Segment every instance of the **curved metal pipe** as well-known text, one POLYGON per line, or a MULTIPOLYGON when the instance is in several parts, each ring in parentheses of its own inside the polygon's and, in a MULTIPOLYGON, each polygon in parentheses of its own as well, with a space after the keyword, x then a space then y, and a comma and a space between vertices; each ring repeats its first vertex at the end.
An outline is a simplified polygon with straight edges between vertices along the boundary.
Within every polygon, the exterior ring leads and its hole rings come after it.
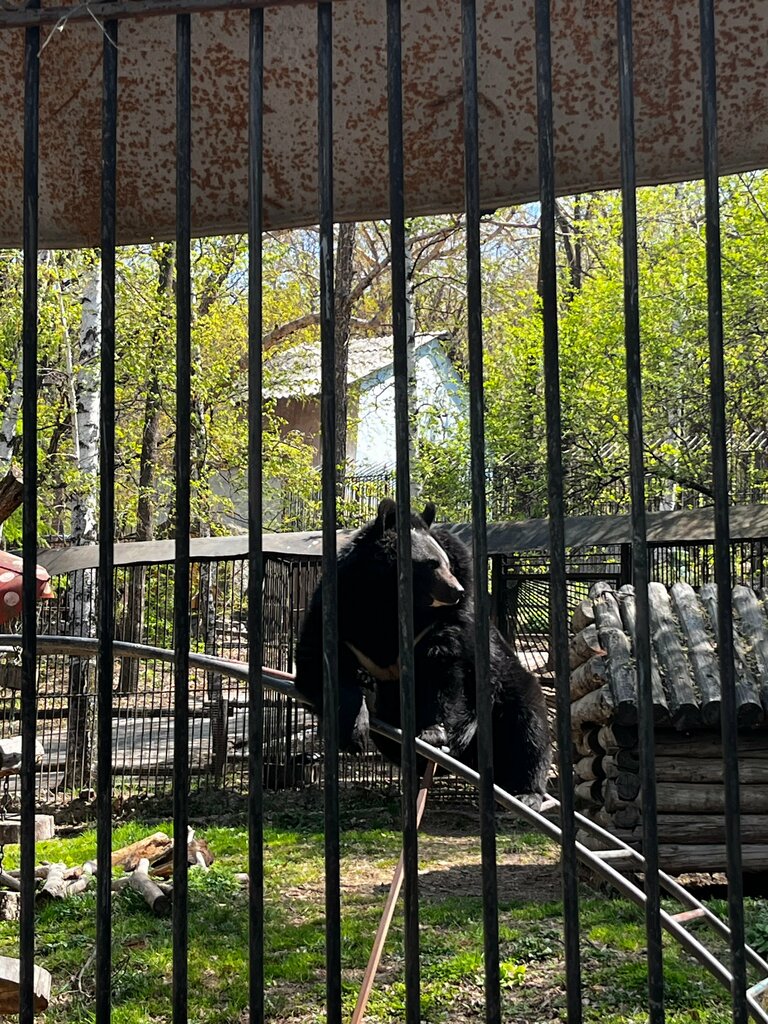
MULTIPOLYGON (((703 965, 730 992, 734 977, 721 962, 671 915, 662 909, 661 920, 663 928, 703 965)), ((577 842, 576 850, 579 860, 638 906, 644 906, 646 898, 642 890, 594 852, 577 842)), ((560 845, 562 836, 559 826, 506 791, 494 785, 494 794, 498 802, 512 811, 560 845)), ((87 657, 95 656, 99 648, 99 638, 39 635, 37 639, 37 653, 56 653, 87 657)), ((477 788, 481 785, 479 774, 455 758, 417 738, 415 744, 417 752, 477 788)), ((247 663, 189 652, 189 667, 218 672, 247 682, 249 670, 247 663)), ((660 872, 660 880, 666 890, 686 906, 704 910, 707 922, 724 938, 730 934, 728 927, 668 875, 660 872)), ((115 656, 157 660, 172 663, 176 654, 173 650, 115 640, 113 646, 115 656)), ((262 681, 270 688, 303 704, 309 704, 290 681, 294 678, 290 673, 262 667, 262 681)), ((576 813, 577 821, 612 847, 626 852, 627 856, 637 862, 639 872, 645 867, 642 855, 583 815, 576 813)), ((400 743, 402 739, 400 730, 371 717, 370 728, 378 734, 400 743)), ((758 1002, 752 990, 748 990, 747 999, 752 1017, 763 1024, 768 1024, 768 1013, 758 1002)), ((747 945, 745 950, 750 963, 768 977, 768 963, 747 945)), ((0 646, 21 646, 21 637, 17 634, 0 634, 0 646)), ((553 799, 548 806, 559 808, 559 801, 553 799)))

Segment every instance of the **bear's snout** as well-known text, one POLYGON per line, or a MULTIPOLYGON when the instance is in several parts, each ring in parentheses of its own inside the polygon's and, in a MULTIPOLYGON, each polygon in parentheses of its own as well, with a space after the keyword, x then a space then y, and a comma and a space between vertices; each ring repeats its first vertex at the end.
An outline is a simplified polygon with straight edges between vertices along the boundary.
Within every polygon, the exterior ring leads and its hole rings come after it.
POLYGON ((432 607, 457 605, 464 592, 464 588, 449 570, 443 569, 435 575, 431 591, 432 607))

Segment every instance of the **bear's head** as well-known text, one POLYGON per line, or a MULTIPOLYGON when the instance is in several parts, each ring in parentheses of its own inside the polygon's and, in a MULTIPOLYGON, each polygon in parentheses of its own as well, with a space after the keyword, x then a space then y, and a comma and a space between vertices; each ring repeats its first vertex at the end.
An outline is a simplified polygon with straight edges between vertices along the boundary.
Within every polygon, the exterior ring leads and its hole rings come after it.
MULTIPOLYGON (((411 514, 411 549, 413 568, 414 597, 417 607, 455 607, 463 598, 466 589, 457 578, 447 552, 430 531, 436 515, 436 506, 429 501, 422 514, 411 514)), ((388 551, 390 558, 396 550, 396 504, 392 499, 384 498, 379 505, 373 531, 381 551, 388 551)))

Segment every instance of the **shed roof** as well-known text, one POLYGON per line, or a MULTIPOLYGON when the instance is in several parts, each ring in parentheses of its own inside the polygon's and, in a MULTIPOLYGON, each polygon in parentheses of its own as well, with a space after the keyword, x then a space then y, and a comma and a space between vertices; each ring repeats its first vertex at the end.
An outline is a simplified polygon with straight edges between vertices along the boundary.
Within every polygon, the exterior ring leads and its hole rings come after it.
MULTIPOLYGON (((321 351, 319 339, 287 347, 269 358, 271 384, 265 388, 265 396, 273 398, 307 398, 321 393, 321 351)), ((349 342, 348 383, 353 384, 386 367, 393 364, 393 337, 389 335, 378 337, 352 337, 349 342)), ((439 336, 428 334, 417 334, 415 339, 416 351, 434 343, 439 340, 439 336)))
MULTIPOLYGON (((45 247, 98 244, 101 155, 101 32, 91 5, 65 0, 65 8, 76 13, 52 32, 61 7, 40 15, 3 6, 0 16, 0 133, 4 141, 0 180, 0 245, 19 244, 22 231, 23 34, 17 26, 31 17, 47 18, 41 59, 40 244, 45 247)), ((175 211, 174 122, 175 19, 135 15, 148 5, 104 4, 133 10, 119 26, 118 235, 123 243, 173 236, 175 211)), ((193 230, 197 235, 244 230, 247 224, 248 15, 241 0, 217 0, 226 10, 194 16, 192 29, 193 103, 193 230)), ((407 215, 463 208, 462 99, 460 6, 453 0, 423 0, 403 5, 406 199, 407 215)), ((617 185, 619 176, 615 0, 554 0, 551 7, 557 188, 564 193, 617 185)), ((634 6, 636 136, 638 181, 645 183, 700 177, 702 169, 698 0, 637 0, 634 6)), ((478 0, 481 200, 485 209, 529 200, 538 196, 533 4, 528 0, 478 0)), ((265 210, 268 227, 296 226, 318 221, 316 159, 316 15, 312 5, 279 0, 265 12, 265 210)), ((360 219, 386 215, 388 209, 385 2, 333 0, 336 219, 360 219)), ((768 4, 751 0, 720 0, 717 6, 720 161, 723 172, 768 165, 768 92, 765 74, 768 4)))
MULTIPOLYGON (((647 513, 648 538, 651 543, 682 543, 711 542, 715 538, 712 508, 692 511, 647 513)), ((567 518, 565 522, 565 541, 568 548, 608 546, 632 542, 631 516, 584 516, 567 518)), ((489 555, 536 550, 547 550, 549 543, 549 522, 546 518, 517 522, 491 523, 487 529, 489 555)), ((99 545, 40 550, 37 560, 52 576, 86 568, 96 568, 99 563, 99 545)), ((263 551, 279 556, 318 557, 322 554, 322 533, 318 531, 263 535, 263 551)), ((170 562, 174 559, 175 544, 173 540, 115 544, 114 557, 116 565, 170 562)), ((768 537, 768 506, 755 505, 735 507, 730 510, 731 539, 735 541, 768 537)), ((192 539, 191 549, 192 559, 219 559, 248 557, 248 535, 192 539)), ((457 524, 449 528, 467 543, 471 543, 471 525, 457 524)), ((337 543, 340 548, 354 531, 348 530, 337 533, 337 543)))

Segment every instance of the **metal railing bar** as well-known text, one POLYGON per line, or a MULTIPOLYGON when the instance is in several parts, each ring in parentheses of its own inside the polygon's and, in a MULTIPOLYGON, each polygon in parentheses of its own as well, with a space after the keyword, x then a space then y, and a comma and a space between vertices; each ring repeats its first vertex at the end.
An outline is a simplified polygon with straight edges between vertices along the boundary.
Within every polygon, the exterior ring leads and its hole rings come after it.
POLYGON ((118 75, 117 22, 112 20, 105 27, 103 44, 101 233, 102 293, 100 412, 98 635, 101 641, 97 681, 97 862, 96 975, 95 1012, 97 1024, 107 1024, 111 1019, 112 980, 111 933, 112 927, 111 874, 112 822, 112 696, 114 665, 112 645, 114 637, 114 563, 115 395, 115 317, 117 118, 118 75))
POLYGON ((191 222, 191 19, 185 13, 176 18, 176 428, 175 461, 176 515, 174 577, 174 642, 176 654, 174 665, 174 731, 173 754, 175 774, 173 788, 174 856, 174 896, 172 910, 173 937, 173 1024, 188 1024, 188 869, 185 837, 188 826, 189 750, 190 542, 191 384, 191 268, 190 264, 191 222))
POLYGON ((563 484, 555 217, 555 166, 552 91, 550 0, 536 0, 536 32, 539 174, 541 211, 540 264, 547 435, 548 500, 550 529, 550 602, 556 686, 559 778, 568 782, 560 785, 561 825, 563 830, 562 879, 567 1011, 569 1024, 578 1024, 582 1019, 582 999, 577 858, 571 754, 570 674, 568 657, 567 598, 563 484))
MULTIPOLYGON (((115 19, 203 13, 222 11, 315 6, 315 0, 109 0, 96 3, 84 2, 72 7, 60 6, 41 9, 19 8, 14 10, 6 7, 0 10, 0 29, 37 26, 45 24, 61 25, 71 22, 93 21, 95 17, 101 21, 115 19)), ((324 0, 329 3, 340 4, 348 0, 324 0)))
POLYGON ((23 427, 23 539, 21 731, 22 741, 21 790, 21 899, 19 941, 20 949, 20 1024, 34 1024, 35 881, 35 763, 36 711, 36 593, 38 437, 37 400, 38 313, 38 222, 40 91, 40 28, 27 28, 25 35, 24 66, 24 170, 23 193, 23 308, 22 339, 23 388, 22 405, 23 427))
POLYGON ((249 39, 249 197, 248 337, 249 347, 248 383, 248 514, 249 536, 248 575, 248 627, 249 649, 248 700, 249 862, 249 1011, 253 1024, 261 1024, 264 1018, 264 916, 263 795, 263 693, 259 672, 263 651, 262 594, 264 575, 264 557, 262 548, 263 490, 262 457, 262 403, 263 381, 262 347, 263 321, 262 261, 263 251, 263 141, 264 11, 259 9, 251 11, 249 39))
MULTIPOLYGON (((720 982, 730 990, 734 977, 695 936, 674 920, 674 916, 661 909, 661 925, 720 982)), ((576 850, 579 860, 638 906, 645 906, 646 894, 609 864, 577 841, 576 850)), ((557 824, 508 793, 494 785, 494 798, 550 839, 562 846, 563 831, 557 824)), ((37 637, 40 653, 54 652, 80 656, 97 656, 99 640, 95 638, 42 635, 37 637)), ((447 754, 416 738, 415 745, 417 752, 477 788, 481 785, 479 774, 447 754)), ((234 678, 248 679, 249 665, 209 655, 189 653, 189 666, 203 670, 215 669, 234 678)), ((174 650, 114 640, 115 656, 155 659, 172 663, 177 655, 174 650)), ((293 685, 294 674, 262 667, 261 684, 304 705, 305 701, 293 685)), ((372 717, 370 724, 372 731, 400 743, 402 732, 372 717)), ((579 823, 606 837, 611 844, 621 845, 622 841, 577 813, 575 817, 579 823)), ((760 1006, 752 996, 747 1001, 753 1018, 763 1024, 768 1021, 768 1012, 760 1006)), ((20 640, 17 634, 0 634, 0 644, 19 646, 20 640)), ((702 907, 695 897, 683 890, 685 898, 680 901, 689 907, 702 907)), ((659 876, 670 885, 670 894, 674 896, 679 885, 663 873, 659 876)), ((755 953, 751 960, 762 971, 768 964, 755 953)), ((559 807, 559 801, 552 799, 548 806, 559 807)), ((714 916, 704 908, 707 922, 714 916)), ((719 921, 719 933, 728 926, 719 921)))
POLYGON ((648 870, 645 874, 649 1015, 650 1024, 664 1024, 664 982, 662 949, 654 749, 654 734, 648 582, 648 559, 645 494, 639 292, 635 146, 632 0, 617 0, 617 31, 618 35, 623 267, 624 277, 624 326, 629 437, 632 538, 632 576, 635 589, 636 621, 634 656, 636 661, 641 790, 643 803, 643 847, 647 854, 648 870))
POLYGON ((331 3, 323 2, 317 5, 318 145, 318 187, 320 242, 319 274, 320 278, 321 397, 323 583, 322 602, 323 670, 323 706, 331 711, 323 716, 325 771, 325 896, 326 926, 326 1008, 328 1024, 341 1024, 341 947, 339 801, 339 750, 338 717, 332 711, 338 707, 338 593, 336 537, 336 438, 335 349, 333 191, 333 20, 331 3))
POLYGON ((475 0, 461 0, 462 40, 467 277, 469 397, 472 497, 472 542, 474 593, 474 657, 476 684, 477 744, 478 764, 482 781, 479 791, 484 935, 485 1019, 490 1024, 501 1021, 496 834, 496 803, 493 797, 493 737, 489 634, 490 608, 488 581, 483 364, 482 281, 480 246, 480 189, 479 110, 477 54, 477 16, 475 0))
POLYGON ((711 443, 714 492, 715 543, 714 550, 718 605, 717 637, 721 685, 721 725, 724 783, 729 922, 731 930, 731 964, 734 977, 733 996, 733 1024, 743 1024, 747 1017, 746 975, 740 816, 740 795, 738 762, 731 582, 728 463, 727 451, 723 333, 721 261, 715 19, 713 0, 700 0, 701 66, 705 200, 705 226, 707 281, 711 443))
POLYGON ((417 802, 419 778, 414 742, 416 733, 413 575, 411 535, 410 423, 408 385, 409 370, 408 343, 409 322, 406 293, 407 285, 405 233, 403 121, 401 0, 387 0, 387 64, 388 142, 390 186, 390 218, 394 377, 395 384, 396 482, 400 682, 400 708, 403 739, 401 750, 401 790, 404 879, 404 931, 406 1010, 406 1024, 418 1024, 421 1018, 420 997, 417 802))
MULTIPOLYGON (((659 877, 662 888, 670 895, 689 908, 701 911, 708 924, 724 938, 729 940, 731 933, 729 927, 707 907, 699 901, 672 877, 660 870, 659 877)), ((626 842, 605 829, 589 818, 577 812, 575 816, 577 823, 607 844, 612 844, 626 856, 632 859, 640 866, 646 863, 644 856, 629 846, 626 842)), ((745 946, 747 958, 754 968, 768 975, 768 962, 749 946, 745 946)))

